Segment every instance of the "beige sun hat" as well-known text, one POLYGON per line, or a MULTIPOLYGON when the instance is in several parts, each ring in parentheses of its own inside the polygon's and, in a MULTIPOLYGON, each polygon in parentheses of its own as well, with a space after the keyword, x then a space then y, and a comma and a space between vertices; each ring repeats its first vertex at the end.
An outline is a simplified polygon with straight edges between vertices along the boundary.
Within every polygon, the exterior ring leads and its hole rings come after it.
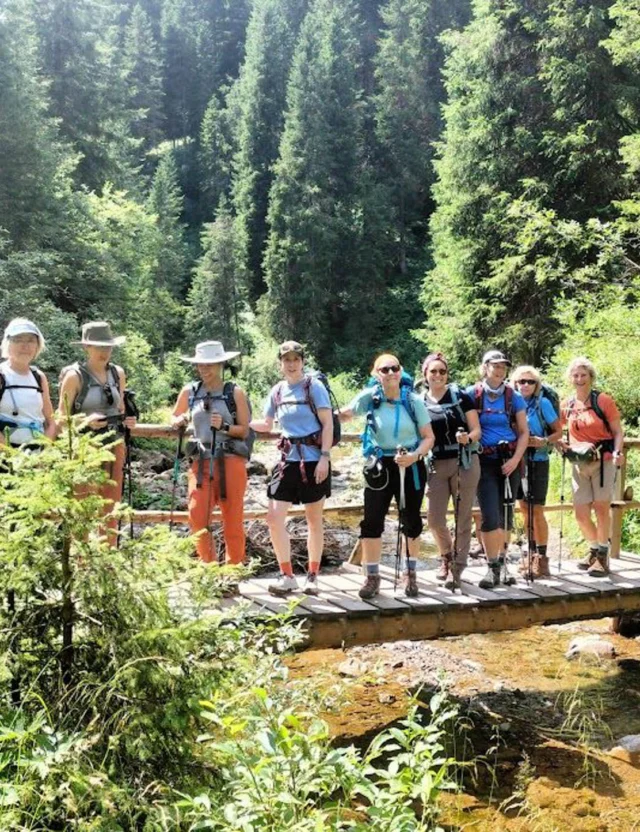
POLYGON ((240 351, 226 351, 220 341, 206 341, 198 344, 195 349, 195 355, 191 357, 182 356, 182 360, 194 364, 209 364, 222 363, 232 359, 240 355, 240 351))
POLYGON ((93 321, 83 325, 81 340, 72 342, 74 344, 80 344, 84 346, 99 346, 112 347, 119 346, 125 343, 127 337, 121 336, 114 336, 109 323, 104 321, 93 321))

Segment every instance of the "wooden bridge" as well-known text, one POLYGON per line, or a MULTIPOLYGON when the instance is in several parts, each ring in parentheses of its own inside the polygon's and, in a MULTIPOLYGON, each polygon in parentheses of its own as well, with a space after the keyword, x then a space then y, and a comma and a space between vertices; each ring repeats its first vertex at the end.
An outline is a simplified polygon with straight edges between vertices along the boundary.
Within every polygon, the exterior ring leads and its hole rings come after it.
MULTIPOLYGON (((464 573, 460 591, 452 592, 437 583, 434 569, 418 569, 419 596, 407 599, 400 584, 394 592, 394 570, 381 565, 381 593, 375 598, 364 602, 357 594, 363 578, 359 567, 346 563, 337 570, 321 572, 318 580, 320 592, 318 598, 295 593, 286 600, 269 594, 267 587, 272 578, 254 578, 240 583, 238 599, 225 599, 225 605, 243 602, 256 614, 289 612, 294 619, 300 621, 306 633, 308 647, 334 647, 406 639, 426 639, 485 632, 519 629, 537 624, 547 624, 640 612, 640 557, 621 552, 622 517, 626 511, 640 508, 625 486, 627 451, 640 448, 640 439, 627 439, 625 443, 625 455, 612 504, 611 575, 597 579, 577 569, 577 562, 565 558, 560 566, 552 562, 552 577, 529 583, 519 576, 516 586, 501 586, 491 590, 480 589, 477 584, 487 568, 472 561, 464 573)), ((169 426, 139 424, 133 432, 138 436, 173 438, 177 434, 169 426)), ((136 522, 168 522, 171 514, 166 511, 133 512, 136 522)), ((363 506, 359 504, 325 509, 325 513, 362 513, 363 506)), ((571 502, 545 506, 547 512, 573 511, 571 502)), ((265 511, 244 512, 246 519, 264 517, 265 511)), ((359 440, 359 434, 345 434, 342 441, 352 443, 359 440)), ((175 511, 175 522, 186 522, 188 513, 175 511)), ((303 509, 292 509, 291 515, 303 513, 303 509)), ((277 438, 279 434, 269 434, 259 438, 277 438)), ((517 564, 510 569, 515 576, 517 564)), ((570 491, 570 475, 566 488, 570 491)))

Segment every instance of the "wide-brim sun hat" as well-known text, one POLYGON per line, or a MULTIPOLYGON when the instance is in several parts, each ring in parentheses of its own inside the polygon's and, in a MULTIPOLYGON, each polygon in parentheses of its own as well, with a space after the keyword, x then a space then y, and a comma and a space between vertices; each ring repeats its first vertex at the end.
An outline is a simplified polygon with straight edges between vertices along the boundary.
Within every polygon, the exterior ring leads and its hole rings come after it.
POLYGON ((32 334, 37 336, 41 345, 43 341, 43 336, 36 324, 27 319, 22 319, 18 318, 11 321, 7 326, 4 332, 4 338, 14 338, 23 334, 32 334))
POLYGON ((119 346, 125 343, 127 337, 123 336, 114 336, 109 323, 102 321, 93 321, 83 325, 82 330, 82 335, 80 341, 74 341, 73 344, 79 344, 85 346, 112 347, 119 346))
POLYGON ((240 351, 226 351, 222 343, 218 341, 207 341, 196 344, 195 355, 190 357, 182 356, 182 360, 194 364, 210 364, 223 363, 240 355, 240 351))
POLYGON ((490 350, 484 354, 482 361, 482 365, 489 363, 503 363, 508 366, 512 366, 512 362, 499 350, 490 350))

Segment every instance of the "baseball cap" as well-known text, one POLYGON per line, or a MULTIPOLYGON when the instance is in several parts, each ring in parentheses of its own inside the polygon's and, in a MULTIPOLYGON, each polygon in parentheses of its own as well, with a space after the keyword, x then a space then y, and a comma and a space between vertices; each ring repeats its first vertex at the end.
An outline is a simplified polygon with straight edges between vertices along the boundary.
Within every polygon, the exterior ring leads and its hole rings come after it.
POLYGON ((304 358, 304 349, 301 344, 292 340, 283 342, 279 345, 277 357, 280 359, 284 357, 288 353, 292 352, 298 355, 302 358, 304 358))
POLYGON ((21 318, 18 318, 11 321, 6 328, 4 332, 4 338, 12 338, 24 334, 32 334, 37 336, 40 343, 42 343, 43 339, 42 334, 38 327, 30 320, 21 318))
POLYGON ((512 366, 512 362, 499 350, 488 350, 484 355, 482 360, 482 364, 491 363, 504 363, 509 366, 512 366))

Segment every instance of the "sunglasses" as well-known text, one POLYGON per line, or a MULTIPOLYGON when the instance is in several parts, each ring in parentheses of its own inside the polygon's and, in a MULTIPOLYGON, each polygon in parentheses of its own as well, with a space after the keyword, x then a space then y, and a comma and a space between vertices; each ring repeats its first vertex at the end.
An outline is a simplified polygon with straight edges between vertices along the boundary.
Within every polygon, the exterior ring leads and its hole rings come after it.
POLYGON ((520 379, 516 381, 516 384, 521 385, 536 385, 536 380, 530 379, 520 379))
POLYGON ((441 368, 434 368, 428 370, 429 375, 430 374, 435 374, 444 376, 448 373, 447 369, 441 368))
POLYGON ((401 369, 399 365, 391 365, 389 366, 379 367, 377 371, 385 375, 391 373, 398 373, 401 369))
POLYGON ((115 402, 113 392, 111 387, 108 383, 103 386, 103 391, 108 405, 113 406, 115 402))

